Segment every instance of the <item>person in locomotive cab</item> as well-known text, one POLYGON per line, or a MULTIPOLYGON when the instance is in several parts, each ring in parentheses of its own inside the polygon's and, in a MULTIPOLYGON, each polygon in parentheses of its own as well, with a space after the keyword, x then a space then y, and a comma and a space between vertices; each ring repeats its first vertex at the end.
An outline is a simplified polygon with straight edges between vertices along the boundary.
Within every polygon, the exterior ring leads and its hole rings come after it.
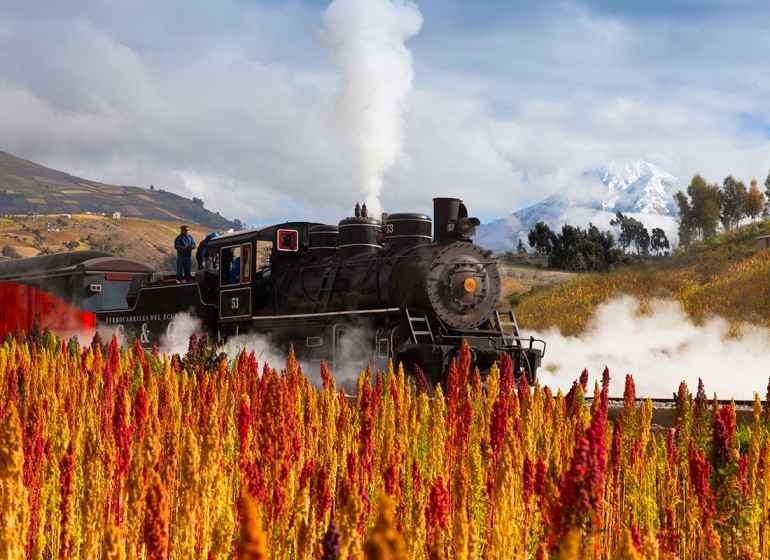
POLYGON ((240 282, 240 261, 241 263, 240 255, 233 260, 232 266, 230 271, 229 282, 231 284, 236 284, 240 282))
POLYGON ((196 258, 198 269, 204 269, 211 268, 211 256, 207 254, 207 247, 210 240, 219 236, 216 231, 207 235, 200 243, 196 251, 196 258))
POLYGON ((188 226, 182 225, 180 229, 180 234, 175 238, 174 245, 177 252, 177 270, 176 277, 177 281, 192 281, 191 270, 191 257, 192 249, 197 248, 193 236, 188 233, 188 226))

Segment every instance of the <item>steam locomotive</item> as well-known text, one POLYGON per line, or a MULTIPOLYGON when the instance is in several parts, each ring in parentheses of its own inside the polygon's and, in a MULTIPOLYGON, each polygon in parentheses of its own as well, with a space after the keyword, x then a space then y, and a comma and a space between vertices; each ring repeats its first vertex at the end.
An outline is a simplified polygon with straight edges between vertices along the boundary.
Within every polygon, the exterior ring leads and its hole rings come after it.
POLYGON ((374 368, 385 369, 389 361, 402 362, 407 371, 418 365, 433 383, 442 383, 448 365, 466 339, 471 350, 473 364, 485 371, 505 353, 511 357, 516 375, 524 374, 532 384, 545 350, 545 341, 521 337, 513 312, 496 310, 501 294, 500 274, 491 253, 470 241, 479 220, 470 216, 459 198, 435 198, 433 229, 430 216, 420 213, 383 214, 381 221, 368 216, 365 205, 335 226, 308 222, 291 222, 219 235, 208 242, 211 268, 197 270, 194 282, 182 283, 162 276, 146 264, 96 251, 69 252, 0 263, 0 327, 7 333, 17 328, 30 329, 34 320, 62 335, 92 336, 97 331, 107 340, 115 333, 123 344, 138 339, 145 348, 169 349, 184 344, 192 332, 207 332, 214 341, 240 334, 256 334, 267 337, 275 347, 293 345, 298 358, 311 363, 324 359, 332 371, 369 363, 374 368))

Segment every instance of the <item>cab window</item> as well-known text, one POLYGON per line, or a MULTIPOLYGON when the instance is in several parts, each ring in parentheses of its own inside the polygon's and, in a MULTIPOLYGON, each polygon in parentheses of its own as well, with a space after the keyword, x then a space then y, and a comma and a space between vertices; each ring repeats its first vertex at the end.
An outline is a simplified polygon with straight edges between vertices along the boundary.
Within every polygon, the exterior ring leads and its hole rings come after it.
POLYGON ((228 285, 241 283, 241 247, 237 245, 235 246, 223 247, 220 251, 220 285, 228 285))

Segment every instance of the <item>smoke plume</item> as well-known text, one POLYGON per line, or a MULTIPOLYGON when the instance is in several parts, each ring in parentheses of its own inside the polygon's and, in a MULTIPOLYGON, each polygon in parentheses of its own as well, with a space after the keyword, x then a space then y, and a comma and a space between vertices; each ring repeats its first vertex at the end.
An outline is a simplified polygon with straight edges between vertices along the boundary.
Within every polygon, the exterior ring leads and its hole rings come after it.
MULTIPOLYGON (((679 303, 661 300, 654 301, 642 313, 638 300, 630 296, 606 302, 599 307, 584 333, 579 336, 564 337, 554 330, 540 335, 547 343, 546 355, 538 375, 541 384, 567 391, 584 367, 588 369, 592 379, 599 380, 606 365, 613 380, 610 386, 611 396, 622 397, 625 374, 633 374, 637 397, 670 398, 678 389, 680 381, 685 381, 690 392, 696 393, 699 377, 703 380, 708 396, 715 394, 722 399, 753 399, 755 392, 764 397, 770 371, 767 357, 770 353, 770 330, 746 325, 736 337, 727 322, 719 318, 710 319, 702 325, 695 325, 683 312, 679 303)), ((592 382, 588 391, 594 390, 592 382)))
POLYGON ((331 64, 342 72, 340 91, 337 103, 337 111, 350 128, 353 142, 358 152, 359 178, 362 184, 364 200, 374 216, 381 210, 380 196, 384 175, 396 162, 401 153, 404 141, 404 127, 403 114, 413 79, 412 56, 404 43, 421 29, 423 18, 415 4, 406 0, 334 0, 322 14, 323 28, 316 34, 319 43, 335 48, 329 59, 331 64))

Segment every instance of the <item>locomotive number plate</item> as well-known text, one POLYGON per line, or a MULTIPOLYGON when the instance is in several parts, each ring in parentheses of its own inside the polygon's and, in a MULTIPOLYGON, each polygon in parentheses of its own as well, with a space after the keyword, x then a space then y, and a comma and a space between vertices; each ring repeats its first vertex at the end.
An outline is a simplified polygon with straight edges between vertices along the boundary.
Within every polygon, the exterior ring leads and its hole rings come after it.
POLYGON ((231 318, 242 317, 251 315, 251 292, 250 288, 236 288, 238 289, 224 290, 220 291, 220 298, 219 309, 221 318, 231 318))

